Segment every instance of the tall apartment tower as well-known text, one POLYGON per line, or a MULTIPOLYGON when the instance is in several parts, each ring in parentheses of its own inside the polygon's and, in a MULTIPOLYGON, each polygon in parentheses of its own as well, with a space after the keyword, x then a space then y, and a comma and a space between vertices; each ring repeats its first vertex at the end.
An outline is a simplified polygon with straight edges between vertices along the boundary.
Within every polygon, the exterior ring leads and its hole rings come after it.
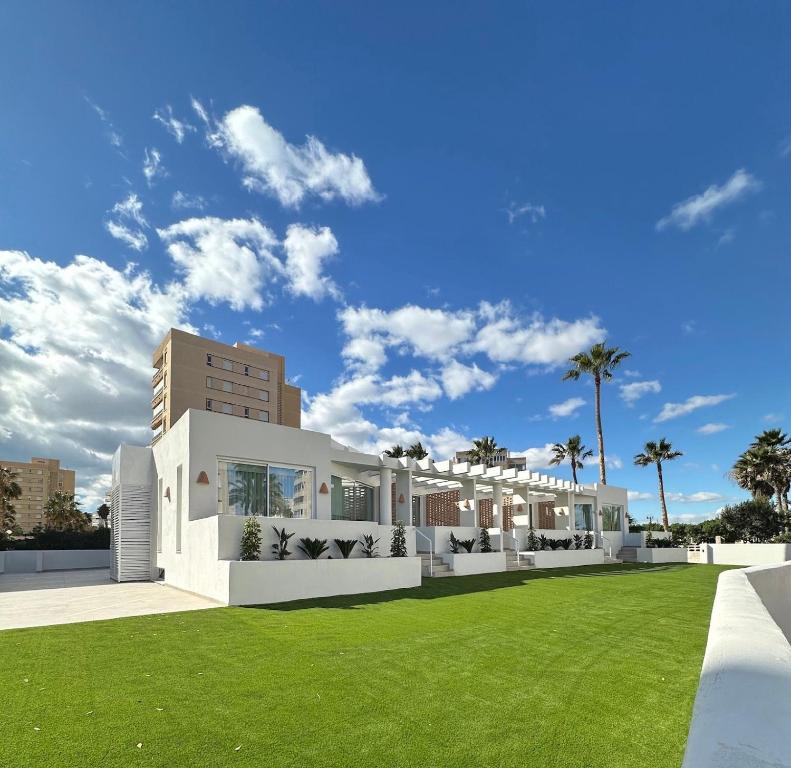
POLYGON ((153 366, 156 370, 152 380, 153 391, 151 428, 154 432, 152 445, 189 409, 207 410, 299 428, 301 424, 301 389, 285 382, 285 357, 238 342, 231 346, 172 328, 153 353, 153 366))
POLYGON ((16 482, 20 485, 23 494, 17 499, 12 501, 15 511, 16 523, 26 532, 31 531, 35 526, 44 524, 44 509, 49 498, 57 491, 75 493, 75 470, 61 469, 59 459, 33 457, 30 462, 5 461, 0 459, 0 466, 6 467, 17 474, 16 482))

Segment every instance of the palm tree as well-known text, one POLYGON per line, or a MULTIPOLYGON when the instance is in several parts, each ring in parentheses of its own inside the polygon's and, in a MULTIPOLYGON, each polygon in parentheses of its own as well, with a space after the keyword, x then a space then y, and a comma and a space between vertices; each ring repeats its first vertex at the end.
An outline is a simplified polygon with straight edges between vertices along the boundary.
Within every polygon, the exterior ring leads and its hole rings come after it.
POLYGON ((73 494, 57 490, 48 500, 45 509, 46 527, 58 530, 83 530, 88 522, 87 517, 80 508, 73 494))
POLYGON ((750 446, 737 460, 729 473, 730 478, 744 489, 750 491, 754 498, 761 496, 768 498, 775 494, 777 499, 778 509, 787 515, 789 507, 787 495, 791 486, 791 439, 779 429, 770 429, 758 435, 750 446))
POLYGON ((418 441, 412 445, 405 451, 405 455, 413 459, 418 460, 425 459, 428 455, 428 451, 422 446, 422 442, 418 441))
POLYGON ((602 380, 611 380, 613 376, 613 370, 625 359, 632 354, 615 347, 605 347, 606 342, 594 344, 587 352, 580 352, 569 360, 573 367, 564 374, 562 380, 578 380, 582 374, 588 374, 593 377, 595 386, 595 416, 599 457, 599 476, 601 484, 606 485, 606 476, 605 457, 600 404, 602 380))
POLYGON ((484 436, 480 439, 473 439, 473 448, 467 452, 468 458, 471 462, 476 463, 483 464, 489 467, 493 466, 493 459, 499 449, 493 436, 489 437, 484 436))
POLYGON ((107 520, 110 514, 110 508, 105 502, 97 508, 96 513, 99 518, 103 521, 103 526, 107 528, 107 520))
POLYGON ((583 460, 592 456, 593 452, 581 443, 581 435, 575 435, 568 438, 565 444, 556 443, 553 447, 553 458, 549 461, 550 465, 558 465, 567 460, 570 462, 574 484, 578 484, 577 474, 577 470, 584 467, 583 460))
POLYGON ((385 455, 392 458, 399 458, 403 457, 407 455, 403 448, 400 444, 395 444, 391 448, 384 451, 385 455))
POLYGON ((17 499, 22 495, 22 490, 20 485, 16 482, 18 474, 10 468, 4 467, 0 467, 0 523, 3 531, 13 528, 16 522, 15 517, 16 510, 12 502, 17 499))
POLYGON ((669 522, 664 490, 662 462, 669 461, 682 456, 682 452, 673 450, 671 444, 663 437, 657 442, 651 441, 645 442, 644 452, 636 455, 633 462, 638 466, 646 466, 650 464, 655 464, 657 468, 659 492, 662 514, 662 523, 665 531, 669 531, 669 522))

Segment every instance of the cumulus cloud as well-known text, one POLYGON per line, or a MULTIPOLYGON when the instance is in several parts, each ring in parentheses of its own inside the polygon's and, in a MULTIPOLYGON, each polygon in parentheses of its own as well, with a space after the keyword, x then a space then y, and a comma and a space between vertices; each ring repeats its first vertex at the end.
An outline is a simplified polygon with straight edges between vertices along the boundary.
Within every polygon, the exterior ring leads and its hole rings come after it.
POLYGON ((718 433, 728 429, 730 425, 719 422, 711 422, 703 425, 697 428, 697 432, 704 435, 710 435, 718 433))
POLYGON ((143 173, 149 187, 153 186, 157 179, 163 178, 167 177, 168 173, 162 162, 161 154, 159 150, 155 148, 147 149, 144 150, 143 173))
POLYGON ((171 104, 166 104, 165 106, 156 110, 153 115, 153 119, 161 124, 180 145, 183 141, 188 132, 193 132, 196 130, 194 126, 175 117, 171 104))
POLYGON ((0 251, 0 329, 0 364, 4 372, 0 388, 0 445, 3 455, 24 459, 36 454, 61 458, 64 466, 77 470, 78 489, 86 501, 86 511, 93 511, 109 487, 110 457, 121 441, 143 444, 149 441, 151 351, 172 325, 190 330, 183 296, 179 291, 163 290, 154 284, 148 274, 128 268, 122 272, 97 259, 81 255, 65 266, 41 260, 20 251, 0 251))
POLYGON ((108 217, 105 221, 105 227, 111 236, 123 242, 132 249, 139 252, 145 249, 148 245, 148 239, 144 230, 148 228, 148 223, 143 213, 143 204, 135 193, 130 193, 124 200, 116 203, 108 213, 108 217))
POLYGON ((562 418, 576 415, 577 410, 587 403, 584 399, 577 397, 572 397, 560 403, 550 405, 548 409, 551 417, 556 418, 562 418))
POLYGON ((298 207, 307 195, 326 200, 340 199, 354 205, 381 199, 369 176, 363 160, 353 155, 332 152, 317 138, 309 135, 303 145, 295 145, 288 142, 283 135, 268 123, 257 108, 245 104, 229 112, 216 125, 200 102, 193 101, 193 107, 209 128, 209 143, 224 150, 227 155, 240 164, 244 174, 243 182, 247 188, 272 195, 286 207, 298 207))
POLYGON ((512 224, 519 218, 526 216, 535 224, 541 219, 546 218, 546 211, 544 205, 537 205, 530 203, 520 204, 512 203, 506 211, 509 223, 512 224))
POLYGON ((703 395, 695 395, 690 397, 682 403, 665 403, 661 411, 654 420, 656 422, 662 422, 683 416, 693 412, 701 408, 715 406, 733 398, 736 394, 703 395))
POLYGON ((725 497, 721 493, 702 491, 691 493, 692 494, 667 492, 667 499, 672 502, 677 503, 694 503, 717 502, 724 501, 725 497))
POLYGON ((627 496, 629 501, 641 501, 650 500, 654 497, 651 493, 636 491, 628 491, 627 496))
POLYGON ((318 301, 327 295, 340 298, 340 291, 332 280, 323 273, 325 262, 337 255, 339 249, 336 238, 328 227, 316 228, 307 227, 300 224, 292 224, 288 228, 283 245, 286 255, 286 270, 288 277, 288 285, 290 292, 297 296, 303 295, 318 301))
POLYGON ((480 369, 477 364, 466 365, 456 360, 452 361, 443 367, 441 375, 443 388, 450 399, 455 400, 472 391, 490 390, 496 382, 497 378, 494 374, 480 369))
POLYGON ((722 186, 714 185, 709 186, 703 193, 692 196, 674 206, 669 214, 657 222, 656 229, 661 231, 670 227, 676 227, 684 231, 688 231, 700 222, 708 220, 717 209, 740 200, 748 194, 760 188, 760 182, 744 169, 739 169, 722 186))
POLYGON ((203 211, 207 206, 207 202, 204 197, 187 193, 177 190, 172 197, 171 206, 174 210, 194 210, 203 211))
POLYGON ((654 380, 648 381, 638 381, 620 385, 620 396, 628 406, 631 406, 641 398, 648 394, 655 394, 661 392, 661 385, 659 381, 654 380))

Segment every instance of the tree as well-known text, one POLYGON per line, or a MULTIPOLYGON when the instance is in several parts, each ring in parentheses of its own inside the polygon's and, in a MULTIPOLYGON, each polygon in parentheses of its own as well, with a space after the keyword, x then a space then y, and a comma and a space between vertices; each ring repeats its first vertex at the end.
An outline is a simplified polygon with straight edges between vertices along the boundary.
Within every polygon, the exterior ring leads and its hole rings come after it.
POLYGON ((84 530, 90 526, 90 520, 82 511, 73 494, 57 490, 48 500, 45 507, 45 520, 47 528, 63 531, 72 530, 84 530))
POLYGON ((474 463, 483 464, 489 467, 493 466, 493 459, 498 451, 498 446, 493 436, 489 437, 486 436, 479 439, 474 439, 472 448, 467 453, 470 462, 474 463))
POLYGON ((791 439, 780 428, 765 431, 756 437, 747 450, 739 456, 729 473, 730 478, 744 489, 749 491, 755 500, 760 497, 769 498, 773 495, 776 497, 779 511, 786 516, 789 510, 788 493, 791 486, 791 439))
POLYGON ((405 526, 402 520, 397 520, 394 525, 392 530, 390 551, 392 557, 407 557, 407 548, 405 530, 405 526))
POLYGON ((0 524, 3 532, 9 529, 14 529, 16 521, 15 515, 16 511, 12 502, 21 497, 22 493, 21 487, 17 482, 18 473, 9 468, 0 466, 0 524))
POLYGON ((782 526, 782 520, 775 507, 765 498, 757 498, 734 505, 724 507, 720 513, 719 520, 727 539, 731 541, 765 542, 779 533, 782 526))
POLYGON ((397 444, 391 447, 391 448, 384 451, 385 455, 392 458, 400 458, 405 456, 406 454, 402 446, 397 444))
POLYGON ((422 442, 418 441, 412 445, 406 450, 405 454, 409 457, 416 460, 420 460, 426 458, 428 455, 428 451, 422 446, 422 442))
POLYGON ((601 383, 612 379, 614 369, 625 359, 630 356, 629 352, 623 351, 616 347, 606 347, 604 343, 597 343, 586 352, 579 353, 568 360, 573 366, 563 375, 563 380, 577 380, 584 374, 591 375, 594 381, 595 389, 595 417, 599 457, 599 476, 601 484, 606 485, 606 473, 604 443, 601 416, 601 383))
POLYGON ((654 463, 657 468, 659 492, 662 514, 662 523, 665 531, 669 531, 669 522, 664 490, 662 463, 683 456, 682 452, 673 450, 671 444, 663 437, 657 442, 651 441, 645 442, 644 452, 636 455, 633 462, 638 466, 647 466, 654 463))
POLYGON ((245 519, 240 545, 240 560, 245 561, 253 561, 259 559, 262 540, 261 535, 261 527, 256 517, 249 517, 245 519))
POLYGON ((565 444, 556 443, 553 447, 553 458, 549 461, 550 465, 558 465, 567 460, 570 462, 574 484, 578 484, 577 474, 577 470, 584 467, 583 460, 592 456, 593 452, 581 443, 581 435, 575 435, 568 438, 565 444))
POLYGON ((96 514, 103 522, 104 527, 107 527, 107 521, 111 511, 109 506, 105 502, 96 509, 96 514))

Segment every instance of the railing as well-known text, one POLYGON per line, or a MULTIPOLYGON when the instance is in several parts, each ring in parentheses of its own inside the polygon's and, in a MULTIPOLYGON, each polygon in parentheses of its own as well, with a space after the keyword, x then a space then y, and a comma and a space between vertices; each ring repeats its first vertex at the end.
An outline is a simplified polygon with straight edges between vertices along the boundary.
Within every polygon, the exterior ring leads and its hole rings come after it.
POLYGON ((152 378, 152 387, 156 386, 162 378, 164 374, 164 368, 159 368, 152 378))
POLYGON ((603 550, 605 541, 607 543, 608 557, 612 558, 612 548, 611 541, 606 537, 602 534, 601 533, 602 545, 603 550))
POLYGON ((433 550, 432 543, 431 539, 416 528, 415 530, 416 534, 420 536, 428 542, 429 548, 429 553, 430 557, 429 566, 430 576, 433 577, 433 550))
POLYGON ((510 537, 514 542, 514 550, 516 555, 517 567, 520 568, 520 560, 519 543, 518 536, 512 530, 508 533, 510 533, 510 537))

